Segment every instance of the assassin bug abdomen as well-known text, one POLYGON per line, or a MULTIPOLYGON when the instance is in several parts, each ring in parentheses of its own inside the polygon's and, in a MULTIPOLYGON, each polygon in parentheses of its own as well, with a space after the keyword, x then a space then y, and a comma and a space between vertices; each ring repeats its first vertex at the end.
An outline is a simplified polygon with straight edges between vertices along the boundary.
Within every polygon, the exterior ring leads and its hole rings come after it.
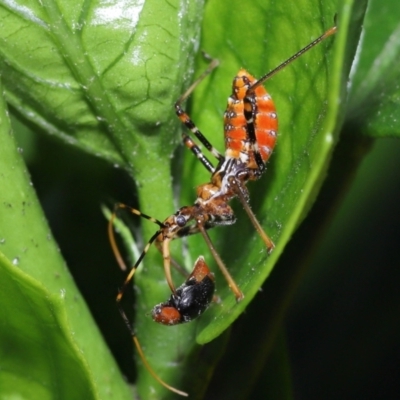
POLYGON ((275 106, 271 97, 263 86, 256 86, 252 91, 251 86, 258 81, 245 70, 241 69, 233 81, 232 90, 232 94, 228 99, 228 104, 224 116, 224 125, 225 145, 226 151, 225 156, 228 158, 233 158, 241 161, 247 169, 254 170, 255 174, 250 174, 249 179, 257 179, 261 174, 264 169, 264 165, 270 156, 275 145, 278 126, 277 116, 275 106))

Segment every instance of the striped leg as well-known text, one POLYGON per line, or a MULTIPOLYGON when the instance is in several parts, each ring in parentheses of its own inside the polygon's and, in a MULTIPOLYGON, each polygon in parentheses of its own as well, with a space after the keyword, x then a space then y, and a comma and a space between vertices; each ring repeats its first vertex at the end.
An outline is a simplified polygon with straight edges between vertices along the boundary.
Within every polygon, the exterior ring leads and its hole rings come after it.
POLYGON ((210 173, 214 173, 215 169, 211 162, 208 159, 202 152, 198 145, 193 141, 191 137, 184 133, 182 135, 182 140, 184 144, 200 161, 210 173))
MULTIPOLYGON (((176 102, 175 107, 176 114, 181 121, 198 139, 204 146, 219 162, 224 159, 224 156, 215 149, 209 141, 208 141, 188 115, 183 109, 181 105, 190 95, 194 90, 204 79, 208 75, 218 66, 218 61, 214 59, 211 62, 208 67, 180 97, 176 102)), ((208 171, 213 172, 215 170, 210 161, 204 156, 196 143, 185 134, 183 134, 183 142, 195 155, 202 163, 208 171)))

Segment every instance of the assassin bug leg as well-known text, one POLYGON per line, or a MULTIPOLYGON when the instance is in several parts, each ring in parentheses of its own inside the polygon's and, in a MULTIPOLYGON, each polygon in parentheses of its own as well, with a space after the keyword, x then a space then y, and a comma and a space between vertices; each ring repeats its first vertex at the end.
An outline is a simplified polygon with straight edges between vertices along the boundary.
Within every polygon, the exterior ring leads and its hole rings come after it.
MULTIPOLYGON (((209 75, 219 64, 218 60, 212 59, 208 67, 178 99, 175 104, 175 108, 176 114, 181 121, 200 141, 209 152, 219 161, 224 159, 223 155, 218 152, 205 137, 196 126, 185 111, 182 109, 181 105, 190 95, 197 86, 203 81, 205 77, 209 75)), ((182 136, 184 144, 186 145, 203 164, 209 172, 214 173, 214 168, 209 160, 204 156, 199 148, 189 136, 183 133, 182 136)))
POLYGON ((165 302, 159 304, 154 307, 152 313, 153 320, 164 325, 174 325, 191 321, 201 315, 209 306, 213 299, 215 288, 214 275, 211 273, 202 256, 196 260, 193 271, 184 283, 176 289, 176 293, 171 294, 170 299, 165 302))
POLYGON ((160 227, 153 235, 148 242, 127 276, 118 296, 119 299, 122 298, 124 290, 133 277, 138 267, 148 251, 152 243, 156 241, 156 247, 162 252, 164 263, 164 268, 167 282, 172 292, 175 293, 175 287, 172 280, 171 270, 171 263, 172 263, 169 250, 169 242, 175 236, 171 236, 170 228, 158 220, 143 213, 138 210, 126 205, 122 203, 115 204, 114 212, 109 220, 108 229, 108 234, 112 249, 119 265, 122 270, 126 270, 126 267, 116 243, 113 228, 113 224, 116 217, 116 213, 118 209, 124 209, 134 214, 144 218, 154 223, 160 227))
POLYGON ((275 245, 269 237, 265 232, 261 226, 259 222, 249 206, 247 196, 242 192, 243 187, 237 179, 232 175, 229 180, 229 184, 231 184, 235 191, 242 205, 254 227, 264 242, 267 248, 268 254, 272 252, 275 246, 275 245))
MULTIPOLYGON (((116 213, 118 209, 125 209, 134 214, 142 217, 149 220, 154 223, 162 227, 162 223, 154 218, 142 213, 138 210, 121 203, 115 205, 114 211, 109 220, 108 229, 108 235, 112 250, 116 259, 121 269, 126 272, 127 268, 116 243, 113 227, 114 221, 116 217, 116 213)), ((148 251, 151 245, 156 239, 159 234, 159 229, 150 239, 143 250, 138 259, 132 267, 123 284, 122 288, 121 288, 117 297, 117 301, 120 301, 123 296, 125 290, 127 286, 132 279, 138 267, 148 251)))
POLYGON ((199 225, 199 229, 201 234, 202 234, 205 241, 211 252, 219 267, 221 271, 228 283, 229 288, 231 289, 235 296, 237 302, 241 301, 244 297, 244 295, 239 288, 235 281, 234 281, 225 265, 218 253, 215 249, 207 232, 203 225, 199 225))
POLYGON ((201 232, 220 269, 227 280, 230 288, 234 293, 238 302, 244 297, 242 293, 228 271, 222 260, 212 245, 210 240, 205 230, 217 225, 229 225, 235 222, 235 218, 233 214, 233 210, 226 204, 217 205, 218 212, 212 210, 217 206, 211 203, 211 209, 202 207, 197 203, 192 206, 187 206, 183 207, 162 222, 122 203, 117 204, 108 226, 108 232, 112 248, 119 265, 122 270, 127 270, 116 244, 113 229, 113 223, 116 217, 116 211, 119 209, 125 209, 134 214, 149 220, 159 226, 159 228, 150 239, 143 250, 140 256, 131 269, 118 295, 118 299, 122 298, 126 287, 132 279, 135 272, 140 263, 144 258, 152 243, 155 242, 156 246, 161 252, 163 256, 164 269, 167 282, 173 294, 176 294, 175 286, 172 280, 171 269, 172 260, 170 254, 170 242, 175 239, 201 232))

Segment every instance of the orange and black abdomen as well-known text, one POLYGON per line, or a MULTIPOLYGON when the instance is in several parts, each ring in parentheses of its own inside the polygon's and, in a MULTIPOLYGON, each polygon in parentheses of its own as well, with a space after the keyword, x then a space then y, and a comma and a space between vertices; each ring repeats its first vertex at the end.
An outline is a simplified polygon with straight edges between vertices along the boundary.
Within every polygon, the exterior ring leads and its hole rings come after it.
POLYGON ((262 172, 264 165, 270 156, 275 145, 278 126, 276 111, 275 106, 270 96, 263 86, 258 86, 252 90, 248 90, 257 80, 242 68, 238 73, 233 82, 233 93, 228 99, 228 105, 224 115, 224 131, 225 137, 226 157, 236 158, 247 164, 247 168, 259 170, 262 172))

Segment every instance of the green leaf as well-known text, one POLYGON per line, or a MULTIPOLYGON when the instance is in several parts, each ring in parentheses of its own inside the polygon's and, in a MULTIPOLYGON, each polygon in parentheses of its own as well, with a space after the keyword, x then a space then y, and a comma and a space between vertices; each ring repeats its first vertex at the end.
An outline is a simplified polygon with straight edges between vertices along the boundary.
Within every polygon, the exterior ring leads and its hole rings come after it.
POLYGON ((186 41, 186 37, 195 35, 196 24, 192 22, 198 13, 198 2, 183 2, 149 1, 125 2, 116 0, 108 2, 61 2, 49 1, 20 5, 14 2, 3 3, 0 12, 2 30, 0 39, 1 69, 6 77, 5 84, 7 100, 26 118, 65 141, 119 164, 129 165, 131 172, 137 168, 138 161, 152 153, 159 153, 164 160, 168 160, 177 141, 169 132, 172 113, 171 104, 181 89, 174 84, 190 69, 190 59, 185 55, 192 51, 196 41, 186 41), (160 144, 160 132, 164 132, 164 140, 160 144))
POLYGON ((375 0, 371 0, 369 4, 363 27, 362 37, 357 52, 357 57, 352 69, 350 85, 349 106, 347 112, 347 117, 353 125, 358 126, 356 130, 372 137, 400 136, 400 88, 398 83, 400 79, 400 70, 396 67, 400 60, 400 11, 397 2, 393 0, 387 1, 383 4, 375 0))
POLYGON ((50 293, 40 283, 21 271, 14 265, 0 252, 0 272, 2 280, 2 290, 0 294, 0 303, 2 304, 0 338, 1 342, 1 370, 0 379, 2 390, 2 398, 11 398, 15 395, 21 398, 32 398, 51 399, 56 397, 63 398, 72 398, 76 397, 90 399, 99 398, 97 389, 91 376, 89 367, 72 336, 68 324, 62 291, 58 297, 50 293))
POLYGON ((0 222, 0 274, 2 283, 0 297, 1 312, 0 333, 0 371, 1 393, 4 398, 18 397, 51 399, 56 398, 75 398, 96 399, 110 397, 120 399, 129 397, 129 392, 83 301, 67 270, 47 225, 24 165, 20 152, 15 144, 4 101, 0 98, 0 135, 2 144, 0 150, 0 222))

